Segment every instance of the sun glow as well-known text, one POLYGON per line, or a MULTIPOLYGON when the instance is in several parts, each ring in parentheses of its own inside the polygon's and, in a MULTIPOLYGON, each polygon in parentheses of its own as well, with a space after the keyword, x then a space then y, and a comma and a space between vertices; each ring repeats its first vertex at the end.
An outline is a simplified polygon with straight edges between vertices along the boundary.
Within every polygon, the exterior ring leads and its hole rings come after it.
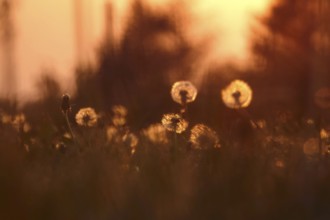
MULTIPOLYGON (((14 8, 15 34, 15 63, 17 74, 18 96, 29 100, 35 90, 35 80, 41 72, 50 71, 56 74, 55 78, 60 79, 64 90, 69 91, 73 89, 73 71, 79 56, 92 62, 96 49, 99 45, 104 35, 105 19, 105 3, 111 3, 113 7, 113 28, 115 40, 119 40, 124 30, 132 0, 121 1, 99 0, 92 1, 84 0, 67 1, 63 0, 56 1, 46 0, 42 1, 31 0, 27 1, 18 1, 14 8), (77 3, 81 4, 81 22, 82 30, 78 30, 75 9, 77 3), (80 31, 81 44, 77 45, 77 34, 80 31)), ((202 50, 207 52, 200 64, 202 66, 232 62, 241 64, 246 62, 249 55, 248 50, 249 29, 254 16, 265 11, 271 0, 251 0, 247 1, 233 0, 229 1, 223 0, 187 0, 179 2, 185 17, 184 25, 186 36, 193 45, 203 46, 203 42, 207 42, 202 50)), ((172 0, 145 0, 152 10, 173 10, 178 1, 172 0)))
POLYGON ((195 0, 196 3, 191 6, 194 21, 194 23, 190 28, 190 37, 198 41, 200 37, 205 37, 205 35, 212 36, 213 39, 211 49, 208 54, 208 60, 222 63, 230 61, 239 62, 245 62, 248 57, 248 51, 249 29, 254 21, 253 18, 266 10, 267 1, 263 0, 245 1, 234 0, 230 1, 215 1, 217 0, 199 1, 195 0))

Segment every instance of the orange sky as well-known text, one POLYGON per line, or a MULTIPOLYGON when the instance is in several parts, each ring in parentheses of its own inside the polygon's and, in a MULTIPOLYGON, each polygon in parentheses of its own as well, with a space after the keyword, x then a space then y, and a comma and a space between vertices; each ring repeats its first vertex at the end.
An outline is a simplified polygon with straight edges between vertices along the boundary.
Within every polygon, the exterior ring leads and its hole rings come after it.
MULTIPOLYGON (((35 97, 35 80, 42 71, 50 70, 56 72, 56 77, 62 81, 63 90, 70 92, 73 87, 73 78, 72 73, 77 57, 77 51, 75 40, 74 2, 79 0, 16 0, 15 12, 16 54, 15 60, 19 87, 18 94, 20 98, 35 97)), ((189 22, 187 26, 187 35, 194 44, 211 35, 214 40, 210 51, 203 62, 210 63, 218 62, 223 63, 234 60, 241 63, 248 57, 247 46, 248 31, 251 24, 253 15, 258 14, 266 10, 270 0, 250 0, 246 1, 238 0, 185 0, 189 22)), ((82 21, 84 29, 82 41, 84 45, 80 49, 86 59, 92 60, 96 48, 103 35, 104 19, 104 4, 108 0, 80 0, 83 7, 84 16, 82 21)), ((114 24, 117 38, 119 38, 122 31, 122 24, 125 19, 125 12, 131 0, 114 1, 114 24)), ((164 10, 174 0, 147 0, 150 6, 164 10)), ((204 70, 200 68, 196 74, 201 74, 204 70)))

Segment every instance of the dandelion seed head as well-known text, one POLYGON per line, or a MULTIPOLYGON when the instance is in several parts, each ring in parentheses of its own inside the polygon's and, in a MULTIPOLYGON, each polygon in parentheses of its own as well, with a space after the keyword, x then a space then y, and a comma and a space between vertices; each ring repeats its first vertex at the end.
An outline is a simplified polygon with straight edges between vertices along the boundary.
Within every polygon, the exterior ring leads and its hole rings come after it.
POLYGON ((62 99, 61 108, 63 113, 67 113, 71 110, 70 101, 70 96, 68 94, 64 94, 62 97, 62 99))
POLYGON ((164 126, 162 124, 158 123, 157 124, 153 124, 151 125, 147 128, 142 131, 142 133, 151 143, 156 144, 165 144, 169 143, 169 139, 168 139, 166 130, 164 126))
POLYGON ((91 127, 96 126, 98 117, 94 109, 90 107, 86 107, 88 108, 83 108, 79 110, 75 117, 76 121, 78 125, 87 127, 91 127))
POLYGON ((175 82, 172 87, 171 92, 172 99, 176 102, 182 105, 192 102, 196 99, 197 94, 197 90, 195 86, 189 81, 177 81, 179 82, 175 82))
POLYGON ((163 115, 163 117, 161 121, 163 126, 169 131, 176 132, 176 133, 180 133, 184 132, 187 128, 188 126, 188 122, 182 118, 179 114, 175 114, 171 113, 172 114, 167 114, 163 115))
POLYGON ((236 80, 232 82, 226 87, 226 88, 221 91, 222 99, 225 105, 229 108, 237 109, 242 108, 248 107, 250 104, 252 100, 252 90, 249 85, 245 82, 240 80, 236 80))
POLYGON ((120 105, 116 105, 112 107, 113 116, 112 121, 115 126, 122 126, 126 124, 126 117, 128 112, 126 108, 124 106, 120 105))
POLYGON ((316 105, 320 108, 325 109, 329 109, 330 107, 330 88, 328 87, 323 87, 316 91, 315 95, 314 96, 314 101, 316 105))
POLYGON ((190 140, 191 143, 193 148, 196 149, 202 149, 219 148, 220 146, 220 144, 218 136, 214 130, 203 124, 197 124, 191 129, 190 140))

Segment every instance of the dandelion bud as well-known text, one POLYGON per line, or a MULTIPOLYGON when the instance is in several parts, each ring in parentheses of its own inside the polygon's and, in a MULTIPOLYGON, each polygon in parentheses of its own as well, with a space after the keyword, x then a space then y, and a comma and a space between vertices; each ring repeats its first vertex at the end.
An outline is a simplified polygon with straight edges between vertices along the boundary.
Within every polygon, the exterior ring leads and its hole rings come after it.
POLYGON ((70 102, 70 98, 68 94, 64 94, 62 97, 62 101, 61 106, 62 111, 65 113, 69 112, 71 109, 70 102))

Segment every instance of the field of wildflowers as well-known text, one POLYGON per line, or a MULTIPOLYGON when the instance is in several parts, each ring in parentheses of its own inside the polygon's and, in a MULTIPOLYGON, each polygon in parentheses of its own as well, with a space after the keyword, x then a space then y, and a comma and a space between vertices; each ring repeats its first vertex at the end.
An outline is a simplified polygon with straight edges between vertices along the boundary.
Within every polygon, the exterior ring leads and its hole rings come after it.
POLYGON ((256 42, 251 43, 255 60, 251 58, 251 66, 243 70, 231 65, 219 67, 205 67, 202 77, 196 78, 197 69, 208 45, 190 45, 183 35, 183 30, 171 15, 153 13, 145 9, 139 0, 134 6, 131 19, 120 43, 116 46, 106 40, 99 48, 97 65, 78 67, 76 71, 76 93, 67 95, 49 75, 39 82, 39 100, 21 106, 14 101, 0 100, 0 219, 54 220, 61 219, 101 220, 116 219, 150 219, 154 220, 185 219, 224 219, 235 220, 258 219, 298 219, 329 220, 330 215, 330 119, 329 36, 318 29, 322 23, 316 23, 314 7, 305 7, 317 1, 279 1, 261 22, 269 32, 255 33, 256 42), (159 43, 160 38, 172 43, 170 49, 159 43))
MULTIPOLYGON (((234 80, 221 90, 219 100, 231 112, 229 125, 224 129, 220 127, 212 127, 202 121, 190 120, 193 104, 199 97, 197 88, 190 81, 179 81, 174 83, 168 94, 176 104, 176 110, 170 113, 165 112, 158 120, 140 129, 134 129, 130 124, 130 110, 122 105, 113 105, 109 111, 82 106, 74 106, 75 98, 67 94, 57 97, 55 108, 49 112, 45 112, 49 106, 41 104, 32 108, 27 107, 13 114, 11 103, 3 103, 1 112, 0 185, 1 219, 258 219, 327 219, 329 215, 329 186, 328 188, 330 162, 329 153, 330 132, 325 125, 326 118, 320 114, 318 118, 305 118, 297 121, 290 112, 280 112, 273 118, 254 118, 248 107, 253 101, 253 91, 246 81, 234 80)), ((329 101, 323 97, 328 89, 322 89, 315 96, 316 104, 321 108, 327 107, 329 101)), ((43 103, 51 102, 52 97, 48 97, 43 103)))

